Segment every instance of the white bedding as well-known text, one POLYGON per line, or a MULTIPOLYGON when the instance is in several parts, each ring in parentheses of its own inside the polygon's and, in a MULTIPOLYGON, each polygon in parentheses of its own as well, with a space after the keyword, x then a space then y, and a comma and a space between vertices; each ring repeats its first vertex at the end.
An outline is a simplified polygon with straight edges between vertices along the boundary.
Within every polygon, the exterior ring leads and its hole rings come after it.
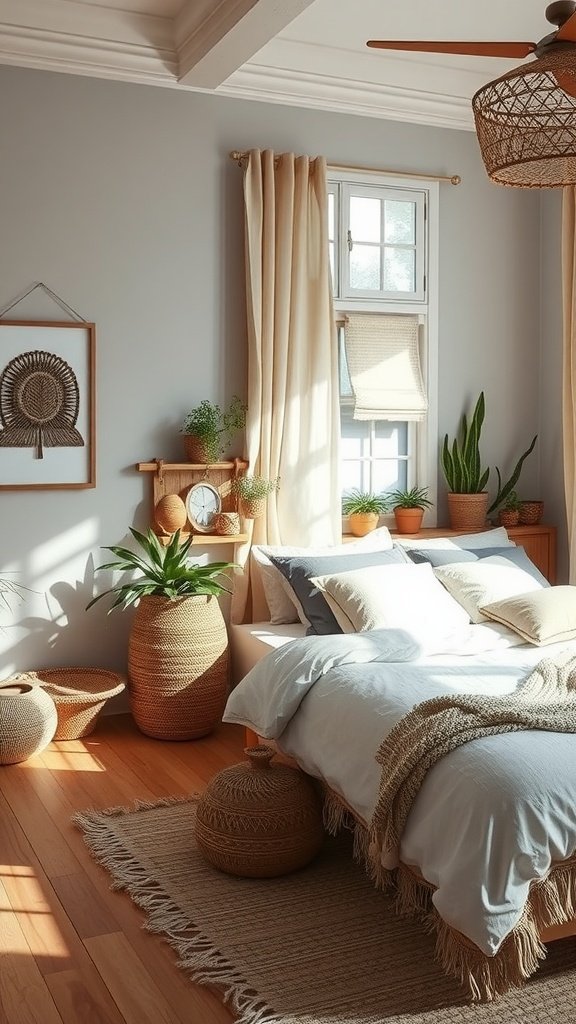
MULTIPOLYGON (((276 739, 281 750, 295 758, 304 770, 327 781, 366 822, 370 820, 377 798, 380 770, 375 760, 376 751, 392 727, 417 703, 448 692, 511 694, 543 656, 541 649, 518 643, 518 638, 503 627, 480 625, 468 627, 440 653, 424 654, 396 630, 375 630, 360 634, 305 638, 283 646, 258 663, 230 696, 223 720, 244 723, 265 737, 276 739)), ((568 858, 576 851, 576 735, 529 731, 474 740, 442 759, 429 773, 411 811, 400 847, 401 860, 419 870, 436 888, 434 902, 442 917, 491 956, 520 919, 531 881, 545 876, 552 862, 568 858)), ((568 647, 576 653, 576 642, 548 646, 546 658, 568 647)))

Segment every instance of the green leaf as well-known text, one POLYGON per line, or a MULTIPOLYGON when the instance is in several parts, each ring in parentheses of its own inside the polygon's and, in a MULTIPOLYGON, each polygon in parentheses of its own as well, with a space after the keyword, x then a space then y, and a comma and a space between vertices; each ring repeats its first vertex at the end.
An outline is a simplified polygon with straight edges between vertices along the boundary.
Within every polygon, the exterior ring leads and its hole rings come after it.
POLYGON ((488 514, 492 512, 502 504, 503 504, 514 489, 519 478, 525 460, 532 452, 537 441, 538 435, 536 434, 527 450, 522 454, 515 467, 508 481, 502 486, 500 472, 497 467, 498 483, 498 489, 496 497, 488 510, 488 514))

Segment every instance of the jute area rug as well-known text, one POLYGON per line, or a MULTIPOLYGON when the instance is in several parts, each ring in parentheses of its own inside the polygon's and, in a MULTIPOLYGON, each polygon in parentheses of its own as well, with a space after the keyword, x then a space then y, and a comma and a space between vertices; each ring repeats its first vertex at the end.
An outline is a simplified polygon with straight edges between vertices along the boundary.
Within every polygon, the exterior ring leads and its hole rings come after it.
POLYGON ((87 812, 75 818, 93 855, 110 871, 115 887, 125 889, 147 915, 144 927, 165 937, 178 952, 179 965, 194 981, 219 988, 242 1024, 451 1024, 566 1024, 576 1020, 576 940, 551 943, 545 963, 527 985, 490 1004, 470 1005, 456 982, 445 977, 435 963, 433 941, 418 924, 395 917, 388 896, 375 890, 351 856, 350 837, 328 838, 320 856, 306 869, 274 880, 236 879, 216 871, 204 861, 194 846, 194 799, 104 812, 87 812))

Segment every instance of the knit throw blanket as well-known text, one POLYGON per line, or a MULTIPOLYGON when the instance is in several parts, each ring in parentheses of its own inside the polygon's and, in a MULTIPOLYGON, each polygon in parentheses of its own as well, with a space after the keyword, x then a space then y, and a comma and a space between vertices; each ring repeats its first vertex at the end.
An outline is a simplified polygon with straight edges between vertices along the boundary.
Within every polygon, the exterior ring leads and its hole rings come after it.
POLYGON ((437 932, 437 954, 444 967, 465 982, 474 998, 486 1000, 522 982, 534 971, 545 953, 538 933, 545 927, 576 917, 576 857, 555 867, 543 881, 534 884, 522 921, 506 939, 494 957, 487 957, 459 933, 454 931, 440 918, 431 902, 433 887, 398 862, 399 844, 410 810, 427 773, 439 760, 461 745, 477 738, 524 730, 542 730, 576 734, 576 657, 565 651, 554 660, 543 659, 513 694, 501 697, 461 694, 438 697, 419 704, 396 725, 381 745, 376 758, 383 768, 377 803, 365 840, 366 861, 376 882, 383 886, 393 881, 398 893, 399 910, 426 916, 437 932), (399 868, 392 873, 385 868, 395 866, 399 868))

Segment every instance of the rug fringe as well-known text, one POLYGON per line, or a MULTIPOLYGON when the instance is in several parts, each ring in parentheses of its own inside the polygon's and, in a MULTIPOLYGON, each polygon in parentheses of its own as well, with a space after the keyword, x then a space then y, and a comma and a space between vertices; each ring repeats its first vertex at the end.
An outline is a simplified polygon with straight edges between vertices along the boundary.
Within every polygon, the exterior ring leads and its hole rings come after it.
POLYGON ((149 932, 163 936, 178 954, 178 966, 186 971, 194 982, 218 986, 222 992, 223 998, 237 1017, 237 1024, 293 1024, 293 1017, 289 1020, 269 1007, 196 925, 191 922, 164 892, 156 881, 150 879, 114 831, 110 819, 136 811, 149 810, 194 800, 194 796, 166 798, 153 802, 138 801, 130 807, 115 807, 104 810, 77 812, 72 819, 73 824, 82 830, 85 842, 92 855, 112 876, 112 890, 125 890, 147 915, 143 927, 149 932))

